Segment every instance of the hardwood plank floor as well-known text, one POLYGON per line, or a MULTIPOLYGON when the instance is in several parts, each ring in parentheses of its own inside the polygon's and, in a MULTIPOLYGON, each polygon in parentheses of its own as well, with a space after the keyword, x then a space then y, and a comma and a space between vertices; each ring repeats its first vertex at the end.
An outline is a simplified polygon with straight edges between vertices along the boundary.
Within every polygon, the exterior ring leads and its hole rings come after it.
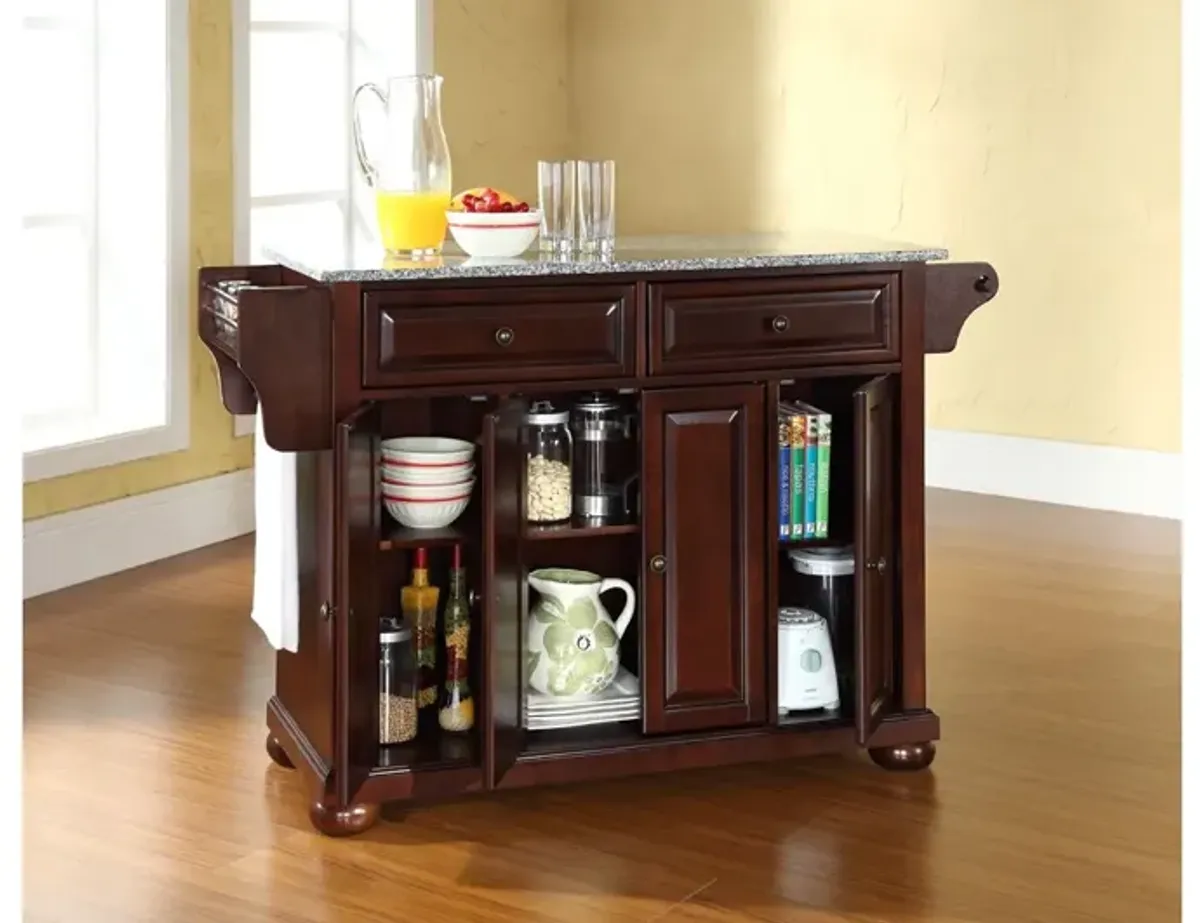
POLYGON ((1176 523, 931 491, 928 559, 930 703, 942 715, 944 739, 930 774, 887 775, 862 758, 829 758, 490 796, 421 809, 352 841, 329 840, 312 833, 294 776, 270 764, 263 750, 263 707, 271 688, 272 656, 248 618, 251 543, 244 539, 30 601, 25 620, 25 919, 79 923, 286 921, 764 921, 782 923, 846 920, 958 923, 1110 921, 1149 923, 1178 919, 1180 878, 1179 529, 1176 523))

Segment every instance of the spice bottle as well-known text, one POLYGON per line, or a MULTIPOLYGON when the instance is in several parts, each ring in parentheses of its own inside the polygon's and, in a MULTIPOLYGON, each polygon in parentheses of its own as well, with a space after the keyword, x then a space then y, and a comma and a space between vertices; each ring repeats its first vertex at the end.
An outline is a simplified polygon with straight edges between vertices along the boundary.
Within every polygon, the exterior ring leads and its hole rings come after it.
POLYGON ((461 545, 454 545, 449 590, 444 615, 444 626, 446 650, 446 675, 439 713, 439 725, 446 731, 459 732, 471 729, 474 723, 474 705, 469 685, 468 662, 468 646, 470 626, 470 603, 466 587, 466 576, 462 561, 461 545))
POLYGON ((395 618, 385 617, 380 624, 379 727, 379 742, 383 745, 403 743, 413 739, 417 733, 417 669, 413 650, 411 629, 395 618))
POLYGON ((429 584, 427 549, 415 548, 413 556, 413 566, 409 584, 401 589, 401 608, 405 622, 412 627, 419 679, 417 698, 418 709, 436 705, 438 688, 436 671, 437 651, 437 639, 436 630, 439 589, 429 584))

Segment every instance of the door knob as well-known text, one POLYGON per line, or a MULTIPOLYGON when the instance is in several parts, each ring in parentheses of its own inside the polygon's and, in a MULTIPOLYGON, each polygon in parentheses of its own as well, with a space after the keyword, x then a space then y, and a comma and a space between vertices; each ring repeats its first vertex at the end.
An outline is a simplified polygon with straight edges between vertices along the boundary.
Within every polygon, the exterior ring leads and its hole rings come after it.
POLYGON ((665 572, 667 565, 665 557, 661 555, 655 555, 650 559, 649 564, 650 570, 656 574, 661 574, 665 572))
POLYGON ((875 560, 869 561, 866 564, 868 569, 877 571, 882 573, 886 569, 887 565, 886 559, 882 557, 875 560))
POLYGON ((790 321, 785 315, 780 315, 773 318, 771 324, 774 331, 780 333, 786 332, 790 325, 790 321))
POLYGON ((494 336, 496 343, 502 347, 506 347, 512 344, 515 337, 514 332, 510 327, 502 327, 497 329, 494 336))

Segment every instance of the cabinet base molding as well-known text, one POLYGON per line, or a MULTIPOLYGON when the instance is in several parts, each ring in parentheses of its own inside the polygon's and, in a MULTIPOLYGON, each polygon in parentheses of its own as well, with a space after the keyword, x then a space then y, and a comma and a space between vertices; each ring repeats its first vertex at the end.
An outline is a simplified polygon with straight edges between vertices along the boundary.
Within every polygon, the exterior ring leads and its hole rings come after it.
POLYGON ((266 741, 266 750, 269 757, 274 763, 282 768, 291 770, 295 768, 294 764, 284 748, 273 735, 268 734, 266 741))

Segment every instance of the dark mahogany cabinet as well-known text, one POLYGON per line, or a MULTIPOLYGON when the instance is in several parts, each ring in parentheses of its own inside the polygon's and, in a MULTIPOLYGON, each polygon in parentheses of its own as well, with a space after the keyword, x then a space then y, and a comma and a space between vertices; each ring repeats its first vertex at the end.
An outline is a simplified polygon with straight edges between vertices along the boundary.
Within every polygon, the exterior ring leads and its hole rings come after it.
POLYGON ((644 579, 644 729, 648 733, 708 730, 762 724, 766 710, 765 644, 766 640, 765 569, 765 398, 762 384, 647 390, 642 402, 644 501, 642 524, 647 573, 644 579))
POLYGON ((259 412, 264 439, 276 450, 297 453, 300 649, 276 655, 276 692, 267 706, 268 754, 305 781, 314 825, 331 836, 362 832, 377 820, 382 803, 434 801, 493 790, 862 749, 886 769, 921 769, 931 764, 940 723, 925 701, 924 574, 924 365, 926 353, 950 351, 967 317, 996 293, 995 273, 985 265, 843 260, 834 263, 758 268, 634 264, 476 277, 449 267, 441 276, 388 270, 327 280, 280 264, 201 270, 199 333, 215 361, 225 405, 233 413, 259 412), (778 710, 779 608, 788 598, 788 552, 798 541, 779 534, 778 407, 795 399, 819 406, 833 419, 827 544, 854 545, 854 601, 840 658, 853 679, 837 710, 798 718, 778 710), (531 602, 526 576, 541 567, 575 567, 627 581, 636 591, 635 617, 619 644, 621 663, 638 681, 638 717, 602 724, 547 729, 527 714, 525 630, 531 602), (462 549, 471 593, 468 676, 475 722, 467 732, 444 732, 423 713, 415 740, 395 746, 380 743, 379 618, 397 614, 416 548, 426 549, 433 582, 445 588, 452 547, 462 549), (533 400, 563 403, 579 392, 601 389, 619 394, 636 420, 638 501, 627 522, 542 526, 526 521, 524 416, 533 400), (402 528, 384 510, 378 471, 381 440, 404 435, 446 435, 475 443, 476 480, 466 513, 446 529, 402 528))

